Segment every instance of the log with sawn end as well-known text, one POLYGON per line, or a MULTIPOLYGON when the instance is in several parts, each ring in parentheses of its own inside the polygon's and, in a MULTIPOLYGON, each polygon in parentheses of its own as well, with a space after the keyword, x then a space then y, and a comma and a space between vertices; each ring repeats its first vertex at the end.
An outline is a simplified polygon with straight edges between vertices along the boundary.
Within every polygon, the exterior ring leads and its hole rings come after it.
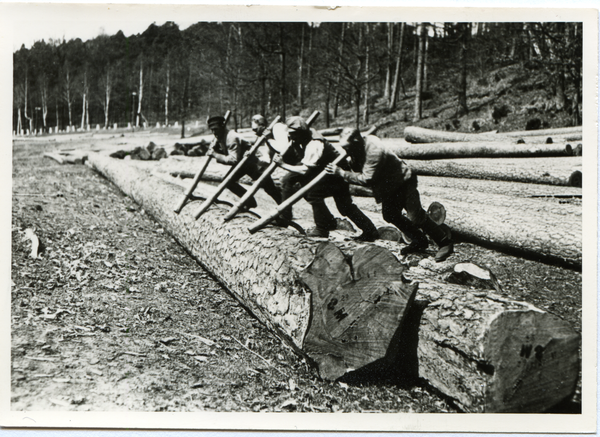
POLYGON ((384 144, 402 159, 415 159, 419 160, 469 158, 498 158, 543 157, 571 156, 574 154, 572 145, 563 143, 549 144, 514 144, 509 142, 491 141, 481 141, 417 144, 411 145, 401 141, 389 139, 383 139, 384 144))
POLYGON ((520 138, 527 143, 545 143, 549 137, 553 142, 572 141, 582 140, 582 132, 581 127, 575 128, 568 128, 519 132, 489 133, 469 133, 442 131, 422 128, 414 126, 409 126, 405 128, 404 135, 405 140, 411 143, 461 142, 474 141, 502 141, 507 142, 511 140, 516 143, 520 138))
POLYGON ((578 187, 582 187, 582 157, 578 156, 568 157, 512 158, 474 158, 439 160, 405 160, 418 175, 478 179, 486 179, 530 183, 578 187))
MULTIPOLYGON (((187 208, 178 215, 171 211, 182 190, 180 186, 168 183, 152 174, 152 162, 124 162, 94 154, 90 159, 90 163, 129 195, 168 230, 171 234, 247 308, 262 322, 293 348, 315 362, 321 376, 326 379, 336 379, 348 372, 384 358, 391 341, 398 333, 404 313, 417 288, 402 282, 403 266, 385 249, 358 248, 352 255, 352 264, 348 264, 336 285, 339 304, 323 298, 320 303, 315 300, 310 287, 301 283, 300 277, 308 265, 315 278, 319 276, 319 242, 305 238, 290 229, 269 228, 251 235, 247 228, 251 222, 245 213, 226 223, 222 222, 226 211, 221 208, 211 208, 196 221, 187 208), (323 339, 337 345, 337 349, 324 353, 311 353, 311 346, 315 341, 314 351, 323 339), (389 275, 385 281, 365 276, 371 271, 383 276, 383 267, 389 275), (380 327, 377 331, 371 328, 376 319, 380 327), (325 320, 324 324, 310 323, 317 320, 325 320), (352 331, 352 338, 346 336, 352 331)), ((199 185, 206 196, 204 183, 199 185)), ((331 252, 326 250, 326 259, 331 252)))
POLYGON ((158 221, 256 317, 299 353, 314 360, 323 378, 336 378, 373 360, 399 366, 403 362, 436 389, 455 400, 465 411, 508 412, 542 412, 572 394, 577 377, 579 337, 561 320, 530 305, 483 293, 473 293, 463 286, 446 283, 415 267, 404 267, 396 263, 383 248, 351 241, 323 244, 286 229, 268 227, 252 235, 246 231, 251 219, 244 214, 225 224, 222 220, 225 210, 218 208, 211 209, 196 221, 188 209, 178 216, 172 209, 183 188, 151 175, 150 167, 160 167, 160 162, 129 163, 93 154, 87 163, 111 180, 158 221), (396 307, 394 320, 388 328, 374 331, 380 345, 372 347, 370 319, 383 313, 382 322, 388 324, 391 307, 396 307), (417 293, 402 324, 401 320, 415 286, 398 279, 398 273, 419 283, 417 293), (330 355, 323 345, 338 340, 330 355), (366 329, 353 331, 352 317, 366 329), (337 275, 331 274, 332 259, 338 264, 337 275), (380 282, 367 280, 385 277, 389 273, 391 279, 380 282), (345 266, 346 259, 352 259, 353 267, 345 266), (319 325, 324 331, 311 331, 319 325), (370 285, 361 288, 361 280, 370 285), (385 305, 379 314, 377 306, 385 305), (341 284, 333 290, 336 280, 341 284))

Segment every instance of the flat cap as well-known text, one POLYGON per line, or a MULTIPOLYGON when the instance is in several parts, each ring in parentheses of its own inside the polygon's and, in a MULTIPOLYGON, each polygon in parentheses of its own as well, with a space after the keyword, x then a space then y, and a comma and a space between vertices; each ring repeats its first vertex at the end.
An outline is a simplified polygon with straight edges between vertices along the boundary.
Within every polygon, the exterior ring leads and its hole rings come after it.
POLYGON ((223 125, 225 122, 225 118, 222 116, 213 116, 208 118, 207 123, 209 126, 209 127, 213 125, 223 125))
POLYGON ((307 124, 303 118, 298 116, 292 116, 294 117, 290 117, 286 120, 286 124, 291 131, 308 131, 309 129, 307 124))

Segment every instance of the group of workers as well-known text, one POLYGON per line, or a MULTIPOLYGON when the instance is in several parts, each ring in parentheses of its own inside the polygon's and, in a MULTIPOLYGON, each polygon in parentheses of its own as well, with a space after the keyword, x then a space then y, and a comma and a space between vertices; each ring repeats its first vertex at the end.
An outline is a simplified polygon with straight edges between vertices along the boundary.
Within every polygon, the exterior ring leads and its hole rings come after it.
MULTIPOLYGON (((369 217, 362 212, 353 201, 349 189, 349 183, 372 188, 376 202, 381 203, 383 219, 397 227, 411 242, 400 250, 403 255, 423 251, 429 246, 426 234, 439 246, 434 260, 441 263, 455 251, 449 232, 431 219, 422 207, 417 186, 417 176, 394 152, 387 149, 380 139, 372 135, 362 136, 358 129, 346 128, 341 132, 339 143, 334 146, 315 130, 309 127, 303 118, 296 116, 288 118, 285 123, 276 123, 271 132, 266 132, 267 124, 263 116, 257 115, 252 118, 252 129, 257 136, 267 135, 268 152, 260 156, 249 156, 227 188, 239 197, 243 197, 247 191, 237 182, 244 174, 256 180, 272 160, 288 172, 281 178, 281 192, 269 176, 259 185, 279 205, 325 170, 326 174, 321 181, 305 194, 304 198, 312 207, 315 227, 307 232, 307 236, 325 238, 336 228, 336 221, 324 200, 332 196, 340 213, 349 219, 363 232, 354 239, 370 243, 379 237, 377 229, 369 217), (334 160, 343 154, 348 156, 336 164, 334 160)), ((208 124, 215 137, 215 146, 206 153, 222 164, 236 166, 250 146, 237 132, 227 129, 224 116, 213 116, 208 119, 208 124)), ((284 227, 292 221, 292 206, 281 211, 274 224, 284 227)), ((252 196, 246 203, 245 208, 253 208, 258 205, 252 196)))

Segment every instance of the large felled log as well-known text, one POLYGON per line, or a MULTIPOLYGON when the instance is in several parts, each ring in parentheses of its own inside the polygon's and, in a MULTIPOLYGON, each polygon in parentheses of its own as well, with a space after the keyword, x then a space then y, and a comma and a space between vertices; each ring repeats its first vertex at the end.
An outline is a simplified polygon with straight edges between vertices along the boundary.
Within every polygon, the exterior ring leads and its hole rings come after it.
MULTIPOLYGON (((582 239, 583 235, 582 208, 580 203, 564 203, 560 198, 550 197, 527 197, 529 183, 508 187, 506 193, 478 191, 470 188, 468 181, 458 179, 463 182, 462 187, 457 184, 452 184, 452 188, 432 184, 420 185, 420 191, 425 202, 437 201, 443 204, 448 212, 446 221, 453 231, 465 239, 490 247, 494 247, 546 261, 581 267, 582 259, 582 239)), ((509 186, 515 183, 504 183, 509 186)))
POLYGON ((150 164, 160 166, 161 162, 123 162, 93 154, 88 162, 114 182, 160 222, 201 264, 215 275, 254 315, 298 352, 307 355, 308 350, 326 377, 333 377, 365 363, 363 349, 378 355, 386 350, 385 360, 395 357, 436 388, 453 399, 467 411, 521 411, 542 412, 572 394, 578 374, 578 337, 564 322, 525 303, 511 301, 488 293, 473 293, 463 286, 445 283, 420 267, 398 267, 387 251, 378 251, 383 247, 391 251, 399 245, 358 245, 352 241, 335 242, 344 257, 329 243, 324 245, 285 229, 268 227, 252 235, 246 231, 251 219, 244 213, 226 224, 221 220, 227 210, 213 207, 195 222, 189 207, 176 216, 171 210, 183 189, 151 175, 150 164), (400 334, 396 328, 388 349, 373 343, 359 346, 361 338, 355 338, 357 332, 373 331, 378 339, 394 330, 382 329, 374 320, 386 324, 391 317, 391 307, 401 317, 415 285, 404 284, 397 274, 400 270, 407 278, 419 281, 419 288, 400 334), (352 268, 345 264, 345 259, 352 259, 352 268), (320 325, 325 331, 311 331, 320 325), (372 285, 360 287, 362 280, 372 285))
POLYGON ((552 399, 565 398, 574 392, 580 365, 578 353, 581 338, 562 319, 522 302, 515 302, 487 292, 465 292, 463 287, 451 285, 434 277, 427 267, 433 264, 428 260, 423 260, 420 266, 410 269, 405 276, 419 282, 419 292, 412 310, 405 322, 408 328, 413 320, 420 321, 416 358, 418 362, 418 374, 443 393, 455 399, 467 412, 526 412, 545 411, 553 403, 552 399))
MULTIPOLYGON (((419 189, 422 201, 425 206, 437 201, 445 207, 447 213, 445 222, 452 229, 452 233, 462 239, 481 245, 547 262, 580 268, 582 264, 582 235, 583 229, 581 199, 581 189, 495 181, 477 181, 461 179, 419 177, 419 189)), ((382 207, 370 199, 355 198, 355 202, 363 211, 380 212, 382 207)))
POLYGON ((582 139, 582 132, 580 127, 578 131, 574 131, 570 128, 566 131, 555 129, 547 131, 537 130, 536 131, 497 133, 479 133, 481 134, 441 131, 411 126, 405 127, 404 136, 405 140, 411 143, 461 142, 476 141, 501 141, 508 142, 508 139, 512 139, 516 143, 518 139, 522 139, 527 143, 544 143, 551 137, 553 142, 575 141, 582 139))
POLYGON ((418 175, 495 180, 579 187, 582 185, 582 157, 564 157, 558 158, 542 157, 538 158, 471 158, 451 160, 436 160, 432 161, 420 160, 405 160, 418 175))
MULTIPOLYGON (((313 263, 310 271, 318 277, 319 245, 317 241, 304 238, 292 230, 268 228, 253 235, 248 232, 249 215, 244 213, 227 223, 222 222, 227 209, 214 205, 196 221, 192 215, 193 207, 186 207, 178 216, 172 210, 181 194, 181 188, 153 175, 152 162, 130 161, 129 165, 114 159, 94 155, 90 162, 137 202, 169 231, 184 247, 260 320, 295 349, 315 362, 323 379, 335 379, 352 370, 384 358, 392 338, 398 334, 404 312, 417 287, 402 283, 402 274, 405 269, 386 249, 378 248, 376 253, 365 247, 352 254, 353 266, 345 269, 352 274, 340 276, 340 282, 325 274, 324 279, 340 290, 339 305, 332 304, 330 299, 320 303, 312 298, 308 287, 298 282, 303 270, 313 263), (338 346, 326 353, 313 353, 324 339, 338 346), (385 272, 387 280, 364 276, 371 271, 380 276, 385 272), (371 329, 373 316, 380 323, 378 332, 371 329), (319 326, 313 322, 322 319, 327 322, 319 326), (352 339, 345 337, 350 331, 353 335, 352 339)), ((196 194, 207 196, 217 188, 199 183, 196 194)))
POLYGON ((398 142, 393 140, 383 140, 387 147, 394 151, 396 155, 403 159, 415 159, 419 160, 432 159, 473 158, 492 157, 497 158, 565 156, 573 156, 573 147, 569 144, 513 144, 496 141, 435 143, 414 145, 398 144, 398 142))

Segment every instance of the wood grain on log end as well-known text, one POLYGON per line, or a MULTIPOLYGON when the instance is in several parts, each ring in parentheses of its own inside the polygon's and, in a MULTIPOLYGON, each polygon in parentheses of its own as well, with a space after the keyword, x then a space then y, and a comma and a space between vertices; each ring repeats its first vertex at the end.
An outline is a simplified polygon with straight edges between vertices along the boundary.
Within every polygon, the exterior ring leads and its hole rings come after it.
POLYGON ((364 246, 357 249, 349 263, 338 247, 330 243, 322 243, 317 249, 314 260, 301 275, 300 280, 312 291, 311 320, 303 344, 304 351, 315 361, 321 377, 328 380, 334 380, 349 372, 391 355, 392 339, 401 327, 405 315, 416 293, 417 285, 406 284, 403 278, 404 267, 387 249, 373 245, 364 246))
POLYGON ((580 336, 570 328, 566 322, 552 314, 536 311, 516 311, 500 313, 491 323, 484 342, 486 360, 493 366, 493 377, 486 389, 485 412, 538 412, 547 410, 573 393, 577 382, 578 371, 580 366, 578 351, 580 344, 580 336))

